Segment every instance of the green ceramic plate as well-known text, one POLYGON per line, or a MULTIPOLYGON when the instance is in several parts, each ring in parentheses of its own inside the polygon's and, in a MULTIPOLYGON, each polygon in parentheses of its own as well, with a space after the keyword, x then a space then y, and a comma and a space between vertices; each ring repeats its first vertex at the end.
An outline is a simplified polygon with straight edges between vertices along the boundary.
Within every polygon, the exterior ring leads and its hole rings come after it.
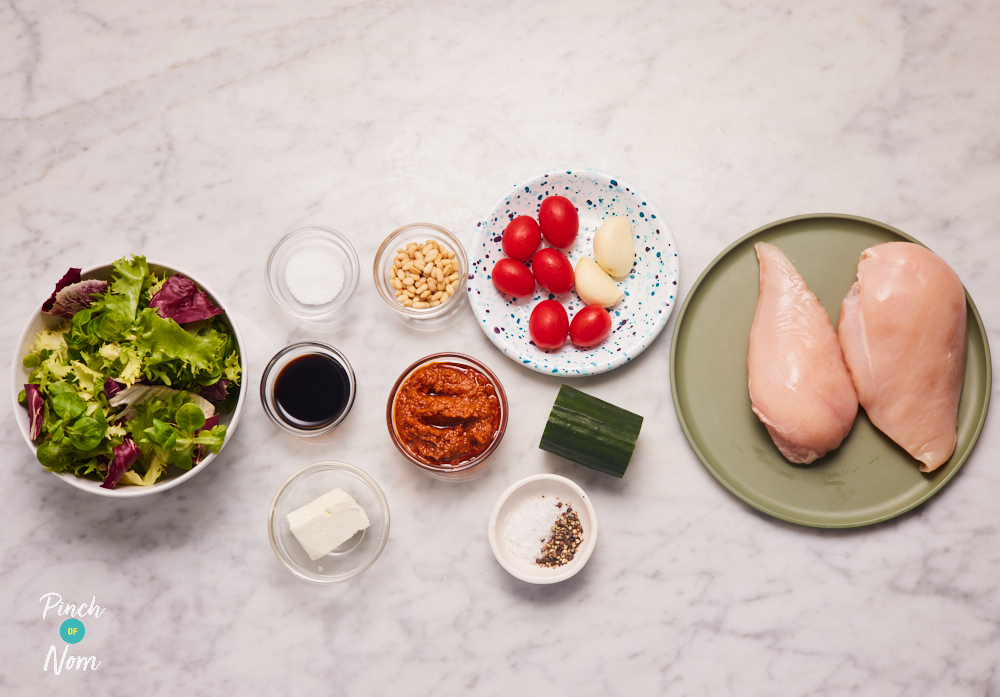
POLYGON ((872 425, 861 409, 850 434, 839 448, 808 466, 791 465, 779 452, 750 406, 747 359, 750 331, 759 292, 759 268, 753 246, 758 240, 773 243, 789 257, 837 326, 841 303, 854 281, 861 251, 880 242, 917 240, 885 224, 853 216, 822 214, 790 218, 764 226, 735 242, 710 264, 692 288, 680 311, 673 334, 670 371, 673 398, 680 423, 693 449, 710 472, 737 497, 766 514, 798 524, 827 528, 857 527, 884 521, 914 508, 941 490, 963 464, 976 443, 986 417, 991 389, 991 364, 986 332, 972 299, 968 297, 968 347, 965 379, 959 408, 957 448, 949 461, 930 474, 920 473, 916 461, 872 425))

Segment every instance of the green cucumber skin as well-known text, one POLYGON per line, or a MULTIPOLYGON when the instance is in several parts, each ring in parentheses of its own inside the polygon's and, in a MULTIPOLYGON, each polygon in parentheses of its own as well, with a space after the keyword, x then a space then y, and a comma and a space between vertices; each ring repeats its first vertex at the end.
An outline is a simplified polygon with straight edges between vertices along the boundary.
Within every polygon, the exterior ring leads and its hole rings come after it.
POLYGON ((540 444, 540 448, 601 472, 622 478, 632 456, 643 420, 640 416, 591 396, 564 384, 560 390, 544 430, 540 444))

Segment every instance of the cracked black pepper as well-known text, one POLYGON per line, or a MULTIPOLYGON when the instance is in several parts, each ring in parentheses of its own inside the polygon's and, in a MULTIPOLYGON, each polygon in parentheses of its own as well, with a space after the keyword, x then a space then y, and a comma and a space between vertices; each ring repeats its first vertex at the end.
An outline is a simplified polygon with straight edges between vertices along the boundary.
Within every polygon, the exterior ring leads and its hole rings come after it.
POLYGON ((541 552, 542 556, 536 560, 536 564, 544 568, 551 568, 563 566, 573 559, 583 539, 583 529, 577 513, 571 507, 567 506, 566 510, 559 516, 551 528, 552 536, 544 542, 541 552))

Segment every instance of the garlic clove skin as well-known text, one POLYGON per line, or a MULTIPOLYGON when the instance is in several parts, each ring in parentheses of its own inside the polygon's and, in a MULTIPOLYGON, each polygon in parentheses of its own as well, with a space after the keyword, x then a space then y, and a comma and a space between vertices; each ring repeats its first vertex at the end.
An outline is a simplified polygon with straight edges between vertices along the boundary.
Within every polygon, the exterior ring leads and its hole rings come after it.
POLYGON ((612 277, 620 278, 629 274, 636 256, 632 236, 632 227, 628 219, 620 216, 613 216, 600 225, 593 239, 594 257, 598 265, 612 277))
POLYGON ((579 260, 575 269, 575 290, 583 302, 589 305, 594 304, 607 308, 611 307, 619 302, 625 295, 612 278, 592 259, 588 257, 584 257, 579 260))

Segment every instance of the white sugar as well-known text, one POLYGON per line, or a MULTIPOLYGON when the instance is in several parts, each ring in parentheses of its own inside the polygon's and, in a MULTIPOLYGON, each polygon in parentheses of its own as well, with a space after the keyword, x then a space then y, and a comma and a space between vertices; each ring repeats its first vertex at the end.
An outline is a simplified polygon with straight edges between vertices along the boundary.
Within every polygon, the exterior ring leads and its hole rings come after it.
POLYGON ((543 545, 552 535, 551 528, 565 508, 556 497, 539 496, 524 501, 507 515, 504 538, 508 550, 516 557, 533 563, 540 557, 543 545))
POLYGON ((285 282, 293 296, 300 302, 307 305, 320 305, 330 302, 339 294, 344 284, 344 272, 342 264, 335 254, 325 249, 306 248, 299 251, 290 258, 285 269, 285 282))

